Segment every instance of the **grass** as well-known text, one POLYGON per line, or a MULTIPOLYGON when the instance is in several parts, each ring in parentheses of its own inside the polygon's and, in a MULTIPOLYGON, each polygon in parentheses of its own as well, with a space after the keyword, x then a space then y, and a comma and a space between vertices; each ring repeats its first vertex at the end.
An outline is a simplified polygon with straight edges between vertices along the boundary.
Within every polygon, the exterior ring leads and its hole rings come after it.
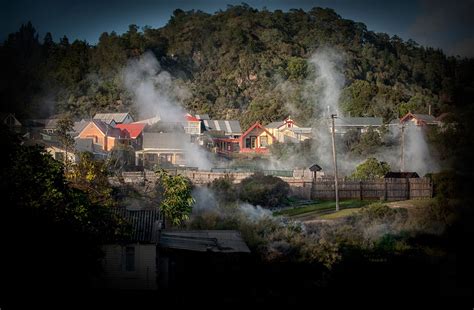
POLYGON ((348 216, 357 212, 362 208, 351 208, 349 209, 345 209, 341 210, 338 212, 331 213, 322 215, 317 218, 321 219, 332 220, 348 216))
MULTIPOLYGON (((319 203, 302 206, 274 212, 273 215, 276 216, 285 216, 292 217, 300 215, 308 215, 319 214, 329 212, 335 209, 335 201, 327 201, 319 203)), ((372 203, 368 201, 352 200, 345 200, 339 202, 340 209, 359 208, 366 205, 372 203)))

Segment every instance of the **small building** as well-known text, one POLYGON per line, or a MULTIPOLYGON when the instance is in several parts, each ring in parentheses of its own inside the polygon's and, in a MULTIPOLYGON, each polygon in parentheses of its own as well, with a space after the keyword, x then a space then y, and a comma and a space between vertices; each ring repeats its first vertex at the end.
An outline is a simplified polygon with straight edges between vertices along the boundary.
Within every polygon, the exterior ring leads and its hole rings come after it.
POLYGON ((115 214, 125 220, 130 226, 131 235, 124 240, 106 242, 102 247, 104 254, 102 261, 102 266, 103 272, 100 276, 93 279, 92 285, 95 288, 129 290, 157 290, 157 243, 163 219, 158 208, 132 210, 120 207, 111 209, 115 214))
POLYGON ((404 116, 400 119, 400 123, 405 123, 405 124, 410 122, 417 126, 423 126, 436 125, 436 126, 440 125, 440 123, 434 116, 426 114, 414 114, 410 112, 404 116))
POLYGON ((248 129, 240 138, 239 136, 239 153, 251 153, 266 154, 269 152, 268 147, 278 140, 263 126, 258 122, 257 122, 248 129))
POLYGON ((265 126, 265 127, 278 141, 282 143, 287 142, 299 142, 303 141, 312 137, 312 128, 308 127, 301 127, 297 125, 293 119, 292 120, 290 116, 283 121, 273 122, 265 126))
POLYGON ((185 165, 186 163, 185 156, 187 147, 191 145, 191 136, 183 133, 169 133, 143 132, 143 149, 136 151, 136 165, 138 166, 151 167, 155 165, 161 165, 165 164, 170 165, 185 165))
POLYGON ((118 128, 116 128, 99 120, 94 119, 88 123, 80 133, 78 137, 82 139, 86 139, 88 138, 92 139, 94 144, 101 145, 103 150, 108 152, 112 150, 115 145, 121 144, 125 145, 129 145, 130 138, 127 132, 124 132, 118 128))
POLYGON ((201 230, 179 231, 172 230, 161 232, 158 244, 158 279, 160 288, 175 288, 182 287, 196 288, 201 286, 205 283, 213 285, 217 283, 221 285, 227 282, 236 281, 236 277, 242 272, 245 267, 245 261, 248 257, 250 251, 248 247, 241 237, 240 232, 233 230, 201 230), (215 277, 223 277, 222 280, 215 277))
POLYGON ((130 140, 130 145, 136 150, 141 149, 143 145, 143 132, 146 126, 146 124, 142 123, 131 123, 129 124, 118 124, 117 123, 116 128, 120 129, 124 133, 129 136, 130 140))
MULTIPOLYGON (((383 118, 379 117, 339 117, 335 119, 335 134, 344 134, 351 130, 355 130, 360 133, 364 133, 368 131, 371 126, 377 132, 382 125, 383 127, 383 118)), ((332 132, 332 128, 330 124, 330 132, 332 132)))
POLYGON ((0 121, 12 131, 18 133, 20 133, 22 126, 22 125, 18 119, 16 118, 14 114, 10 113, 1 112, 0 115, 0 121))
POLYGON ((130 113, 98 113, 92 118, 95 120, 100 120, 105 123, 109 125, 114 126, 117 124, 128 124, 134 122, 134 121, 130 113))
POLYGON ((185 133, 192 135, 200 135, 201 133, 201 120, 193 116, 188 113, 188 114, 185 115, 186 124, 185 122, 184 129, 185 133))

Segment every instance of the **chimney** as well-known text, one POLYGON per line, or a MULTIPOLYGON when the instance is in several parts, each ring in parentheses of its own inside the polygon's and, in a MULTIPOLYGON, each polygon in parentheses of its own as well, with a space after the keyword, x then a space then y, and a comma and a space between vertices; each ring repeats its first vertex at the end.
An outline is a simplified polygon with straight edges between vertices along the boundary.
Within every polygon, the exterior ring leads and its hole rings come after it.
POLYGON ((431 104, 429 104, 428 109, 428 113, 431 117, 431 104))

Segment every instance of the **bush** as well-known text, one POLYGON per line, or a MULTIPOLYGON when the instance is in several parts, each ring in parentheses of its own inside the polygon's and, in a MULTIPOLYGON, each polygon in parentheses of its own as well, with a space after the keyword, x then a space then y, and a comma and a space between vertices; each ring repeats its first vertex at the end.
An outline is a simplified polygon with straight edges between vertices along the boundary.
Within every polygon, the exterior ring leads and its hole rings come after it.
POLYGON ((223 178, 219 178, 212 181, 209 185, 210 189, 212 190, 216 197, 219 202, 233 202, 237 200, 237 196, 236 187, 233 182, 234 178, 226 174, 223 178))
POLYGON ((268 208, 286 204, 288 195, 290 191, 289 185, 278 177, 270 176, 266 176, 260 173, 255 174, 246 178, 240 183, 239 198, 254 205, 258 205, 268 208))

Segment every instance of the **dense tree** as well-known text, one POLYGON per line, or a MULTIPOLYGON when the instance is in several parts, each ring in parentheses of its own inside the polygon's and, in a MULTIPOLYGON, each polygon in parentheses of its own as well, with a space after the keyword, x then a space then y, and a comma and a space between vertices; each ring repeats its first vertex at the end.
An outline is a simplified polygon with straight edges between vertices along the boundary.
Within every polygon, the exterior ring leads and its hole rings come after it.
POLYGON ((363 180, 376 178, 380 178, 390 171, 390 166, 385 162, 380 162, 375 158, 371 157, 364 162, 357 166, 355 171, 349 176, 354 179, 363 180))
POLYGON ((155 54, 163 69, 169 71, 176 82, 190 90, 191 96, 181 103, 191 112, 209 113, 213 118, 238 118, 246 128, 257 120, 265 123, 280 119, 290 112, 297 121, 307 123, 319 113, 315 108, 314 97, 321 91, 306 81, 314 79, 314 73, 306 60, 322 46, 331 46, 343 54, 343 68, 346 81, 341 99, 344 112, 353 116, 380 116, 389 121, 407 110, 425 114, 430 103, 434 114, 451 110, 456 101, 455 93, 472 70, 472 62, 445 56, 441 51, 419 46, 416 42, 369 31, 364 24, 344 19, 331 9, 314 8, 307 12, 301 10, 279 11, 257 10, 245 5, 239 5, 211 14, 195 11, 176 10, 167 25, 159 29, 130 25, 128 31, 121 35, 114 32, 102 34, 94 47, 80 40, 70 43, 67 38, 62 38, 59 43, 54 43, 49 33, 40 44, 35 28, 30 23, 23 25, 17 33, 11 34, 0 48, 2 71, 0 75, 0 95, 2 110, 15 112, 20 116, 43 117, 49 113, 71 111, 75 117, 89 117, 97 111, 131 110, 134 104, 122 81, 122 69, 130 58, 134 58, 149 50, 155 54))
POLYGON ((167 173, 163 170, 158 170, 157 173, 159 179, 159 183, 162 193, 162 199, 160 203, 160 208, 166 219, 170 221, 174 225, 179 225, 188 219, 195 201, 191 195, 192 185, 189 179, 180 175, 173 176, 167 173))

